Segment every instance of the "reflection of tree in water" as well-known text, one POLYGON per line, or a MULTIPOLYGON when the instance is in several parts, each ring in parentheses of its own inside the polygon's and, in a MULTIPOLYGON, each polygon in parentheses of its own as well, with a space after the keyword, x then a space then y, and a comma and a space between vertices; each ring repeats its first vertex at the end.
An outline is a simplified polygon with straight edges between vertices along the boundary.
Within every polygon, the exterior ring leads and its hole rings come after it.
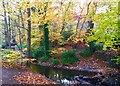
POLYGON ((71 83, 73 81, 74 83, 74 77, 77 76, 81 75, 85 76, 89 76, 90 75, 94 76, 96 73, 94 73, 86 71, 82 71, 72 70, 60 68, 56 68, 52 67, 44 66, 31 64, 30 67, 33 71, 34 70, 39 73, 46 76, 46 77, 51 79, 57 82, 63 83, 63 84, 67 83, 71 83))

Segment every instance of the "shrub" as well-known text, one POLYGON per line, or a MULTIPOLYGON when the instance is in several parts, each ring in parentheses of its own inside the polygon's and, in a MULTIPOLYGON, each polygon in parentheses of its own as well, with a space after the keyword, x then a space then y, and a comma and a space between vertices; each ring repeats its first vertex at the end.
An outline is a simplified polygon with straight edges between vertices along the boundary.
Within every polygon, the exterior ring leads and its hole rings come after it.
POLYGON ((5 49, 1 50, 2 54, 1 52, 2 60, 2 61, 9 62, 13 62, 20 58, 23 58, 24 56, 21 52, 12 50, 13 49, 5 49))
POLYGON ((41 47, 37 49, 32 51, 32 56, 35 57, 42 57, 44 54, 44 46, 41 46, 41 47))
POLYGON ((90 46, 86 49, 80 52, 80 55, 84 57, 90 57, 91 55, 97 51, 101 51, 103 48, 103 44, 101 43, 96 44, 96 42, 90 42, 89 45, 90 46))
POLYGON ((94 42, 90 42, 89 45, 89 49, 91 50, 87 50, 84 52, 89 51, 87 52, 92 51, 90 52, 94 53, 96 49, 96 43, 94 42))
POLYGON ((102 50, 103 48, 103 43, 90 42, 89 45, 90 52, 91 50, 93 53, 98 50, 102 50))
POLYGON ((53 62, 51 63, 56 65, 60 63, 59 59, 57 59, 53 58, 51 62, 53 62))
POLYGON ((105 51, 101 50, 98 51, 94 53, 96 54, 98 59, 101 59, 107 61, 110 59, 110 56, 107 55, 105 51))
POLYGON ((64 31, 62 34, 62 35, 64 38, 64 40, 66 40, 73 34, 72 30, 67 30, 69 31, 64 31))
POLYGON ((108 59, 107 61, 109 66, 115 68, 120 68, 120 56, 118 55, 114 55, 116 56, 108 56, 109 61, 108 59))
POLYGON ((18 48, 23 48, 21 49, 27 48, 27 45, 23 44, 24 45, 18 45, 17 44, 18 48))
POLYGON ((44 56, 38 59, 42 62, 43 62, 47 61, 49 58, 50 57, 44 56))
POLYGON ((92 51, 89 50, 91 49, 87 49, 80 52, 80 54, 81 56, 85 57, 89 57, 93 54, 92 51))
POLYGON ((76 63, 79 59, 78 58, 75 54, 76 50, 70 50, 68 51, 63 53, 62 56, 62 64, 69 65, 67 64, 72 64, 76 63))
POLYGON ((56 49, 52 49, 54 50, 50 50, 50 54, 54 54, 53 55, 58 53, 56 49))
POLYGON ((120 55, 116 56, 111 60, 115 60, 116 62, 116 64, 120 64, 120 56, 118 56, 120 55))
POLYGON ((120 55, 116 60, 118 61, 115 63, 120 64, 120 55))
POLYGON ((102 50, 103 48, 103 43, 99 43, 97 44, 96 45, 96 46, 98 50, 102 50))

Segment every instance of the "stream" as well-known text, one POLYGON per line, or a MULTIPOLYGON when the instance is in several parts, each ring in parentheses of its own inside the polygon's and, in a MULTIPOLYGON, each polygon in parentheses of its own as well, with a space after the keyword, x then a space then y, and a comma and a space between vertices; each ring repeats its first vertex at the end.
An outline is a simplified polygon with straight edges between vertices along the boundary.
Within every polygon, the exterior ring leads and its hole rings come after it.
POLYGON ((47 77, 48 78, 53 80, 59 83, 64 84, 69 84, 67 85, 72 84, 73 84, 78 81, 75 80, 75 77, 80 76, 86 76, 91 77, 96 75, 98 73, 94 72, 82 71, 77 70, 73 70, 61 68, 53 67, 44 66, 42 65, 29 63, 29 65, 27 66, 31 67, 29 68, 47 77))
POLYGON ((103 83, 103 81, 105 77, 106 76, 100 76, 94 77, 99 74, 96 72, 85 71, 81 70, 82 71, 78 70, 73 70, 62 68, 53 67, 45 66, 38 64, 28 63, 27 67, 28 66, 31 69, 37 72, 38 73, 39 73, 48 78, 55 81, 56 82, 63 85, 72 85, 77 83, 80 82, 80 85, 86 85, 87 83, 87 86, 119 86, 120 74, 118 73, 119 74, 114 73, 116 74, 111 74, 114 76, 107 76, 107 78, 103 83))

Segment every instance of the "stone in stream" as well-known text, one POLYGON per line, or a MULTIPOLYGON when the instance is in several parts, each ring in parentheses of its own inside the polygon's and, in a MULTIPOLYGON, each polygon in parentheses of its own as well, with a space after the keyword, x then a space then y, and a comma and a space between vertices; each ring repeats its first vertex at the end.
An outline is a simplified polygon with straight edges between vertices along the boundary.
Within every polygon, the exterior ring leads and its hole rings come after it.
POLYGON ((83 77, 82 76, 78 76, 74 78, 74 80, 80 82, 80 85, 85 85, 92 86, 92 84, 84 80, 83 79, 83 77), (81 78, 82 78, 82 79, 81 79, 81 78))
POLYGON ((80 76, 75 77, 75 80, 81 83, 81 84, 94 85, 102 85, 107 86, 107 84, 103 81, 105 77, 104 75, 99 75, 92 77, 84 76, 80 75, 80 76))

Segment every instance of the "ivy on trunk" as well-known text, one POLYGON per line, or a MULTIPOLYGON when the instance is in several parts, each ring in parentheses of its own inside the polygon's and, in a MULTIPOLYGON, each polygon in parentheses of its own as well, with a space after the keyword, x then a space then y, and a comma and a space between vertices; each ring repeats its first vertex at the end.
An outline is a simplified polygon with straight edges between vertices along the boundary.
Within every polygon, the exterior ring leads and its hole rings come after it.
POLYGON ((48 26, 47 22, 45 25, 44 23, 44 40, 45 52, 45 56, 48 57, 49 57, 49 31, 47 26, 48 26))

